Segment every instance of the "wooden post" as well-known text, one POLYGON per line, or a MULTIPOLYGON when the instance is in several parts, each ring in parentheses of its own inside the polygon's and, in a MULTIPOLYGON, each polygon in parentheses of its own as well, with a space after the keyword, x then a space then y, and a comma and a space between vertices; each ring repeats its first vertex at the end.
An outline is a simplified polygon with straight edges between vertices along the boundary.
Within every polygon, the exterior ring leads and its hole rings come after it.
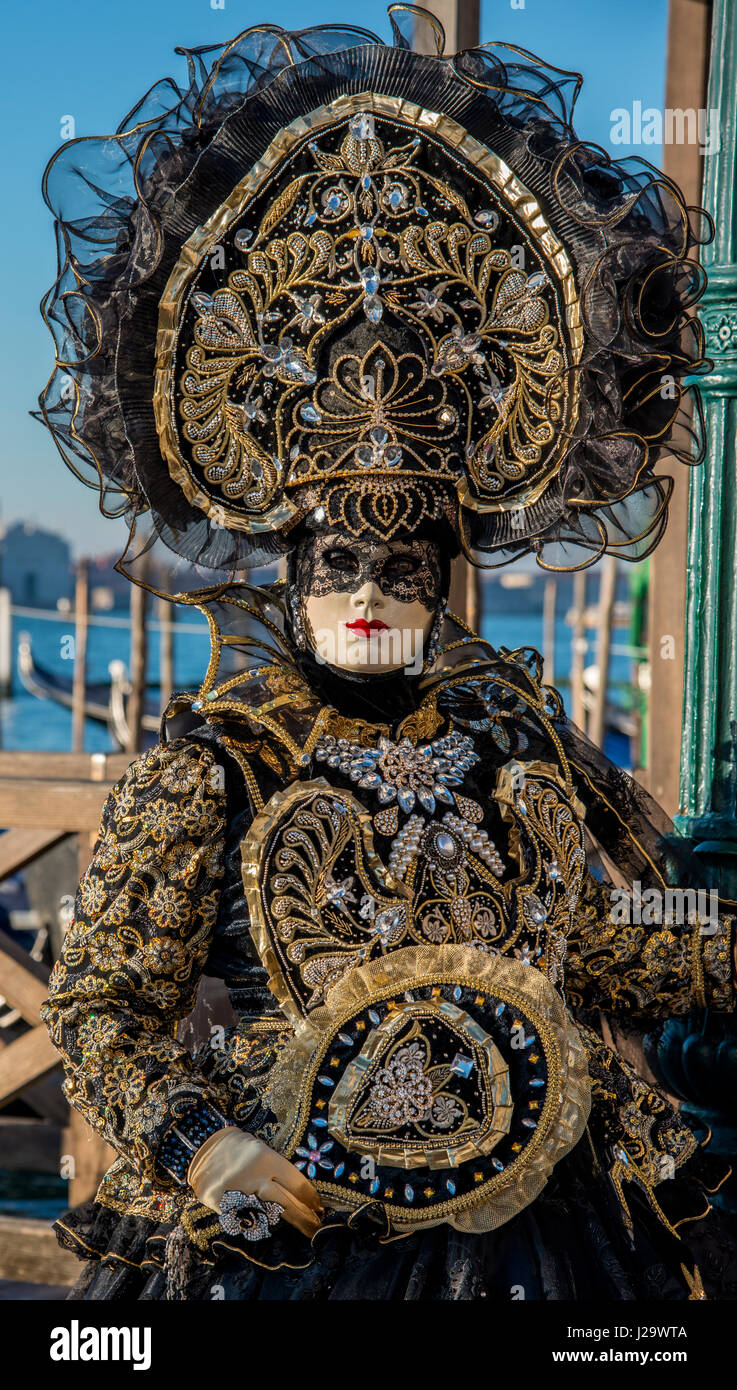
MULTIPOLYGON (((676 460, 666 460, 662 471, 672 474, 674 482, 666 533, 649 560, 648 635, 650 678, 648 705, 646 774, 637 776, 671 818, 679 809, 679 759, 683 722, 683 687, 689 492, 691 471, 676 460)), ((711 105, 706 95, 711 14, 711 5, 701 0, 669 0, 665 106, 671 110, 704 110, 711 105)), ((702 202, 703 156, 697 141, 679 140, 663 145, 663 170, 680 185, 688 205, 702 202)))
POLYGON ((12 632, 11 591, 6 588, 0 587, 0 698, 5 698, 10 695, 12 674, 12 632))
POLYGON ((547 684, 554 684, 555 654, 555 621, 556 611, 557 581, 555 577, 549 576, 545 581, 543 607, 543 643, 544 679, 547 684))
MULTIPOLYGON (((445 55, 477 46, 480 40, 480 0, 425 0, 423 7, 439 20, 445 32, 445 55)), ((480 615, 479 571, 461 555, 453 562, 449 604, 449 609, 469 625, 474 632, 478 631, 480 615)), ((433 40, 428 47, 429 30, 426 21, 418 20, 414 31, 413 46, 418 51, 436 52, 433 40)))
POLYGON ((72 751, 79 752, 84 750, 86 682, 87 648, 89 598, 89 568, 87 559, 80 559, 77 564, 75 598, 75 626, 74 651, 72 733, 72 751))
POLYGON ((589 736, 599 747, 603 748, 605 732, 605 720, 611 644, 611 635, 617 576, 617 561, 615 557, 608 556, 602 561, 598 609, 597 661, 598 675, 598 687, 595 692, 589 730, 589 736))
POLYGON ((136 754, 141 749, 142 721, 144 705, 147 658, 147 642, 146 615, 148 603, 148 591, 137 582, 131 585, 130 606, 131 632, 130 659, 130 677, 131 691, 127 707, 128 739, 126 751, 131 754, 136 754))
POLYGON ((170 700, 174 686, 173 627, 176 610, 175 606, 164 599, 160 598, 157 603, 158 614, 160 625, 160 691, 161 709, 162 715, 170 700))
POLYGON ((570 677, 571 683, 571 717, 574 724, 585 732, 586 728, 586 713, 583 695, 583 662, 586 645, 585 630, 585 620, 587 577, 586 571, 581 570, 574 573, 570 677))
MULTIPOLYGON (((480 40, 480 0, 424 0, 423 8, 433 14, 442 24, 445 34, 445 54, 452 54, 477 46, 480 40)), ((417 25, 417 32, 421 34, 421 26, 417 25)))

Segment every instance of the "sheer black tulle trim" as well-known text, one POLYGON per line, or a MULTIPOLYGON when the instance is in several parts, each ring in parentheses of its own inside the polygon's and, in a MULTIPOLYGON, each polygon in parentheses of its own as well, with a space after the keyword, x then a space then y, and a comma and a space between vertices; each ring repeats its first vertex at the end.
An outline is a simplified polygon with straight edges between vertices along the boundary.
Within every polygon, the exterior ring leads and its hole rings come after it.
POLYGON ((310 1243, 289 1228, 280 1226, 281 1236, 250 1245, 223 1235, 201 1251, 169 1224, 120 1214, 92 1201, 61 1216, 55 1227, 60 1243, 87 1263, 69 1297, 73 1299, 211 1299, 215 1296, 240 1299, 355 1299, 398 1300, 490 1297, 496 1301, 509 1301, 513 1286, 522 1285, 527 1299, 684 1300, 690 1293, 683 1269, 692 1277, 697 1266, 709 1298, 737 1298, 737 1274, 733 1222, 710 1204, 704 1192, 724 1166, 697 1153, 674 1182, 661 1184, 658 1195, 668 1188, 668 1220, 680 1225, 678 1237, 670 1233, 636 1190, 627 1195, 634 1222, 632 1239, 626 1232, 614 1190, 604 1173, 593 1174, 584 1143, 558 1167, 542 1195, 508 1225, 489 1235, 464 1235, 445 1226, 407 1236, 389 1238, 371 1202, 350 1217, 332 1215, 310 1243))
POLYGON ((175 553, 206 567, 224 570, 265 563, 289 547, 288 536, 225 531, 186 501, 160 455, 152 404, 152 381, 159 298, 184 240, 218 207, 284 124, 344 93, 368 90, 399 96, 448 115, 497 152, 534 194, 573 262, 584 314, 585 346, 579 366, 582 410, 559 473, 539 500, 512 523, 509 513, 462 512, 458 522, 465 550, 479 564, 499 564, 533 548, 544 565, 568 569, 592 561, 605 550, 633 560, 647 554, 665 529, 671 479, 655 475, 658 457, 666 450, 687 464, 701 460, 701 408, 698 393, 684 378, 708 371, 700 323, 689 313, 704 290, 704 277, 694 254, 712 233, 706 212, 686 207, 676 185, 639 158, 613 162, 604 151, 579 141, 571 122, 581 79, 516 48, 495 43, 451 57, 426 57, 410 51, 396 23, 393 48, 363 29, 326 27, 290 33, 272 26, 252 28, 224 47, 184 50, 188 79, 181 85, 169 78, 157 82, 111 136, 69 141, 51 159, 44 178, 44 196, 56 219, 58 274, 41 307, 56 344, 57 364, 40 398, 40 411, 65 460, 79 478, 99 489, 102 512, 134 518, 149 510, 157 532, 175 553))

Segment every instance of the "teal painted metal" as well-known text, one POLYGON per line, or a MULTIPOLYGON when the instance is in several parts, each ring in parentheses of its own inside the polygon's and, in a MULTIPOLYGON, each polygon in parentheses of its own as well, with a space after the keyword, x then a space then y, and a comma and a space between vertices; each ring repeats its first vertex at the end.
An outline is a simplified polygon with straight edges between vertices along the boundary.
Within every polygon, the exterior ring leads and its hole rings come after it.
POLYGON ((718 113, 718 139, 705 154, 704 202, 716 222, 715 241, 704 250, 703 261, 710 281, 700 308, 708 355, 714 359, 714 370, 701 384, 705 410, 706 462, 691 477, 684 683, 684 726, 681 755, 680 813, 675 823, 709 866, 711 882, 731 897, 737 889, 737 522, 737 54, 737 4, 732 0, 714 0, 708 108, 718 113))

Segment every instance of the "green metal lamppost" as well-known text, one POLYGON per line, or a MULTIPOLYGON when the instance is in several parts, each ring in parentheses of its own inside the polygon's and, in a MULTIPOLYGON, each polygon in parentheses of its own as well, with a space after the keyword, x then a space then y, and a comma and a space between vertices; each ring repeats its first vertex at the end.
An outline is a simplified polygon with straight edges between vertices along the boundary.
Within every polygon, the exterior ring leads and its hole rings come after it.
MULTIPOLYGON (((706 462, 691 476, 685 647, 684 728, 681 755, 680 811, 675 824, 704 865, 708 883, 729 898, 737 898, 737 212, 737 6, 733 0, 714 0, 707 105, 718 117, 718 141, 713 130, 705 155, 704 203, 714 218, 717 235, 702 257, 710 281, 700 308, 706 339, 706 352, 714 361, 714 371, 702 381, 706 429, 706 462)), ((737 1154, 737 1019, 732 1015, 701 1015, 669 1021, 658 1039, 651 1034, 647 1053, 670 1088, 684 1098, 684 1112, 694 1123, 711 1129, 713 1150, 733 1160, 737 1154)), ((715 1199, 737 1210, 737 1181, 715 1199)))

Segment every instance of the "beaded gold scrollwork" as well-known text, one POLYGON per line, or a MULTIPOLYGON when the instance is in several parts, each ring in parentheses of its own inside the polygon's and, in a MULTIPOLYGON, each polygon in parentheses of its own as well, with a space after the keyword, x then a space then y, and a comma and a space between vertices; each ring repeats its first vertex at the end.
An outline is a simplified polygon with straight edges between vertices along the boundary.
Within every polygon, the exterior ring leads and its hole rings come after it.
POLYGON ((300 511, 321 503, 332 518, 356 532, 367 528, 385 536, 423 511, 435 516, 458 494, 466 507, 495 510, 525 505, 539 495, 559 465, 577 410, 575 367, 582 345, 580 309, 571 266, 535 200, 501 160, 450 119, 394 98, 366 93, 340 99, 285 128, 213 217, 188 240, 161 299, 155 401, 157 427, 170 471, 190 500, 226 524, 250 531, 293 524, 300 511), (332 349, 367 324, 374 330, 369 350, 332 349))
POLYGON ((255 945, 270 976, 269 984, 287 1016, 295 1021, 323 999, 327 988, 380 950, 387 941, 399 943, 409 923, 411 906, 407 890, 392 878, 374 852, 370 816, 348 792, 336 792, 321 778, 276 793, 252 825, 242 844, 243 875, 255 945), (365 902, 371 901, 372 917, 365 914, 365 902))

